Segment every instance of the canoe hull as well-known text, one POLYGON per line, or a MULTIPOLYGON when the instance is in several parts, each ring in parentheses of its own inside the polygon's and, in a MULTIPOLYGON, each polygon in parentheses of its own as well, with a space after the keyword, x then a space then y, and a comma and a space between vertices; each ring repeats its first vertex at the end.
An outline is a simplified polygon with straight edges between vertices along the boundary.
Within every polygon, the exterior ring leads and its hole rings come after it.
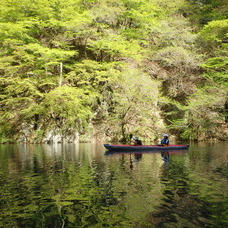
POLYGON ((107 150, 112 151, 120 151, 124 152, 131 151, 163 151, 180 150, 184 150, 188 149, 189 145, 171 145, 167 146, 149 145, 136 146, 132 145, 118 145, 108 144, 104 144, 104 146, 107 150))

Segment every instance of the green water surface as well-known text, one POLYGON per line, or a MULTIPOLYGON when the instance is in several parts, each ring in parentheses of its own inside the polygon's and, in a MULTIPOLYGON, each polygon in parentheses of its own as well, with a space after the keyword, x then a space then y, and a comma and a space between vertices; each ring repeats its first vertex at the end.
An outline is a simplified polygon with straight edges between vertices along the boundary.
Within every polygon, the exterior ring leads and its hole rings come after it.
POLYGON ((38 227, 120 227, 134 227, 138 228, 151 227, 166 228, 193 227, 228 227, 228 143, 202 144, 192 144, 188 151, 171 152, 162 154, 158 152, 137 154, 131 153, 106 154, 102 144, 39 145, 0 145, 0 227, 8 228, 15 227, 38 227))

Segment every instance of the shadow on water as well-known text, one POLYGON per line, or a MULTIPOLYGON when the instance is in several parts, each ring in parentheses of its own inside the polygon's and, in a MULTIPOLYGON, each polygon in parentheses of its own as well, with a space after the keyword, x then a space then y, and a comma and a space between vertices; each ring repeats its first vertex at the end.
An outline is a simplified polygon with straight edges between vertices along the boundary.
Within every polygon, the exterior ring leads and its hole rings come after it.
POLYGON ((153 153, 120 153, 105 155, 102 145, 86 144, 70 145, 0 145, 0 227, 124 227, 226 227, 228 223, 228 153, 226 144, 212 144, 192 145, 189 151, 153 153))

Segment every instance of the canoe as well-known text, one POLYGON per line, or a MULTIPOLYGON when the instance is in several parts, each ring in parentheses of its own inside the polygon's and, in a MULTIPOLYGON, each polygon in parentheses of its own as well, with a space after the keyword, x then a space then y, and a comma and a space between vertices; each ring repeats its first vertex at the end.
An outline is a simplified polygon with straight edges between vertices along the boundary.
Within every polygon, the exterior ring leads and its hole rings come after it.
POLYGON ((151 145, 136 145, 138 146, 132 145, 122 145, 108 144, 104 144, 104 146, 107 150, 112 151, 123 151, 121 152, 128 151, 163 151, 181 150, 185 150, 189 148, 189 145, 171 145, 167 146, 151 145))

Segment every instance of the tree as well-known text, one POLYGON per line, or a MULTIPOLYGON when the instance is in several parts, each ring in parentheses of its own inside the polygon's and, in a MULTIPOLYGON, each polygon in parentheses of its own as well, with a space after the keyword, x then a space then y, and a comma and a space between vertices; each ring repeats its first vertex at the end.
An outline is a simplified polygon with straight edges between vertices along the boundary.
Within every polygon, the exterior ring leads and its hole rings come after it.
POLYGON ((206 25, 209 21, 219 20, 227 18, 227 1, 225 0, 187 0, 188 4, 185 9, 187 14, 189 17, 194 23, 196 25, 201 28, 202 26, 206 25))
POLYGON ((205 87, 197 90, 193 95, 189 97, 189 102, 185 109, 185 114, 184 118, 177 120, 173 121, 173 128, 179 128, 183 138, 195 140, 201 140, 217 138, 222 138, 221 136, 222 134, 220 129, 221 125, 224 121, 224 115, 220 112, 223 108, 226 101, 226 94, 220 88, 215 86, 211 87, 205 87))
POLYGON ((217 20, 209 22, 208 24, 203 27, 199 34, 201 43, 203 45, 204 49, 207 53, 211 57, 219 54, 226 55, 228 39, 227 31, 228 29, 228 19, 223 19, 225 20, 217 20), (224 53, 223 51, 224 49, 224 53))
POLYGON ((60 131, 64 135, 65 132, 67 134, 74 133, 76 129, 80 132, 83 132, 83 128, 88 124, 92 115, 91 105, 94 101, 96 94, 90 92, 89 94, 85 91, 83 89, 71 87, 64 85, 53 90, 46 94, 45 95, 43 100, 40 105, 39 110, 39 114, 43 116, 43 119, 47 120, 46 124, 46 128, 52 128, 57 126, 57 132, 60 131))
POLYGON ((37 106, 39 102, 42 98, 42 94, 39 91, 36 86, 35 81, 28 78, 22 79, 19 77, 15 77, 11 78, 1 78, 0 82, 1 94, 0 98, 1 108, 1 115, 0 119, 1 127, 0 129, 2 134, 12 138, 21 134, 24 135, 23 131, 26 126, 34 122, 34 120, 30 118, 35 116, 33 115, 37 113, 37 106))
POLYGON ((160 115, 157 104, 159 97, 159 83, 151 79, 148 75, 143 73, 139 70, 135 69, 126 69, 117 79, 112 80, 113 96, 113 109, 110 115, 109 121, 113 126, 108 125, 116 139, 126 141, 130 133, 136 134, 140 136, 144 136, 153 139, 155 139, 159 132, 164 126, 159 124, 158 121, 160 115), (121 132, 121 136, 117 133, 121 132))

